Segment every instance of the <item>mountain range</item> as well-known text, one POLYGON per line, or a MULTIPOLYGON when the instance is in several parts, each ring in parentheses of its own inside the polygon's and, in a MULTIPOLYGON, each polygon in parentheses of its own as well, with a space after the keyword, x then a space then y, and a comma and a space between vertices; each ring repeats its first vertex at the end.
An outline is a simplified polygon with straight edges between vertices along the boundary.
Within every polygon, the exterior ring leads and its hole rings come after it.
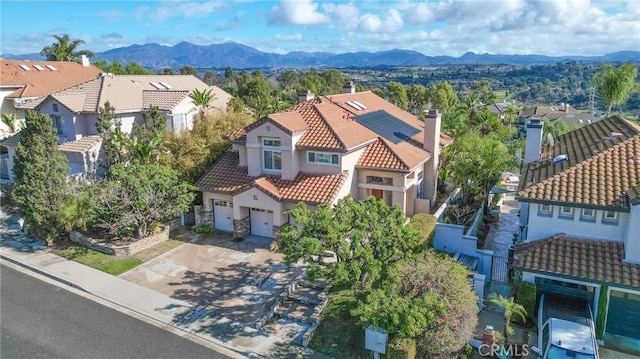
MULTIPOLYGON (((459 57, 443 56, 428 56, 415 51, 398 49, 376 52, 354 52, 338 54, 327 52, 290 52, 286 54, 266 53, 245 45, 233 42, 207 45, 198 45, 187 42, 181 42, 173 46, 167 46, 154 43, 117 48, 97 53, 94 60, 117 60, 125 64, 133 61, 147 68, 158 69, 169 67, 176 69, 187 65, 197 68, 224 68, 228 66, 235 68, 267 68, 280 67, 291 68, 332 67, 336 68, 347 67, 410 66, 488 64, 506 64, 517 65, 550 64, 569 61, 592 62, 640 62, 640 51, 622 51, 599 56, 564 56, 477 54, 469 52, 459 57)), ((20 55, 6 54, 1 56, 6 59, 43 60, 40 54, 26 54, 20 55)))

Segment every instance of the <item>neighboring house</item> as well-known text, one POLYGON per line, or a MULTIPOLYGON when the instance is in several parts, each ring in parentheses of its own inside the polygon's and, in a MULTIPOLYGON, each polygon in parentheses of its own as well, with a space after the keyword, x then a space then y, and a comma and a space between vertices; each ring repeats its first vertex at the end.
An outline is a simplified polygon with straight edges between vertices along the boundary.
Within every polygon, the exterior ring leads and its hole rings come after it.
POLYGON ((533 108, 522 111, 516 120, 515 124, 520 130, 521 134, 526 134, 526 125, 530 120, 534 119, 564 122, 571 128, 579 127, 597 122, 601 119, 590 113, 581 113, 573 107, 563 102, 560 106, 537 106, 533 108))
MULTIPOLYGON (((96 129, 98 110, 108 101, 115 109, 115 125, 120 127, 124 133, 131 133, 135 124, 143 124, 143 112, 153 105, 158 107, 166 114, 168 127, 175 132, 192 128, 196 111, 189 95, 194 89, 203 90, 212 89, 216 99, 210 105, 214 108, 224 109, 231 96, 216 86, 210 87, 196 77, 189 75, 115 75, 102 73, 91 80, 54 93, 40 99, 26 102, 18 107, 23 111, 35 110, 50 117, 58 132, 60 148, 68 157, 72 175, 78 179, 100 175, 101 168, 98 164, 101 142, 96 129)), ((0 144, 7 149, 6 167, 9 171, 3 173, 12 181, 13 158, 20 134, 4 139, 0 144)))
MULTIPOLYGON (((0 59, 0 113, 14 113, 19 120, 24 120, 24 112, 15 108, 26 101, 44 97, 55 92, 87 81, 95 78, 103 71, 90 63, 88 57, 84 56, 78 62, 42 61, 12 60, 0 59)), ((4 137, 8 130, 4 124, 0 123, 0 138, 4 137)))
POLYGON ((585 301, 593 307, 595 317, 601 311, 606 312, 604 344, 613 335, 637 339, 636 344, 640 344, 640 252, 640 129, 625 119, 613 116, 590 125, 586 125, 557 138, 554 144, 541 147, 543 122, 532 119, 528 125, 525 155, 525 167, 519 182, 517 198, 521 203, 521 242, 515 249, 514 268, 522 274, 523 281, 536 283, 539 295, 543 293, 561 296, 567 300, 585 301), (607 297, 606 304, 598 300, 602 292, 607 297))
POLYGON ((399 205, 408 216, 418 212, 427 212, 435 199, 438 158, 441 147, 450 144, 453 140, 448 136, 440 133, 441 114, 432 109, 424 122, 370 92, 355 93, 355 87, 350 83, 343 94, 311 98, 313 94, 305 93, 300 104, 285 112, 270 115, 230 135, 229 140, 232 146, 197 183, 196 187, 203 192, 204 222, 213 224, 217 230, 233 232, 238 238, 251 234, 278 239, 281 228, 291 220, 285 211, 295 207, 298 202, 305 202, 312 208, 321 203, 335 204, 338 199, 350 195, 357 200, 373 196, 391 205, 399 205))

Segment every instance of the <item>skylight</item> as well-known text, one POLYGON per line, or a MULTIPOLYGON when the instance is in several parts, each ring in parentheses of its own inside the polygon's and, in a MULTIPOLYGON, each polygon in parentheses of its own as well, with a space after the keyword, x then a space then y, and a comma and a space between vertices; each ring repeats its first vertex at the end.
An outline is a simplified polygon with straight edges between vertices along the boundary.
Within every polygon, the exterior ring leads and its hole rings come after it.
POLYGON ((26 65, 22 64, 20 64, 19 67, 26 71, 30 71, 32 69, 26 65))
POLYGON ((367 109, 367 107, 361 103, 357 101, 354 100, 352 101, 351 102, 359 106, 363 109, 367 109))
POLYGON ((159 83, 155 82, 150 82, 151 85, 157 89, 162 90, 166 89, 165 88, 164 86, 159 83))
POLYGON ((363 108, 357 104, 351 101, 347 101, 346 103, 350 106, 357 110, 364 110, 364 108, 363 108))
POLYGON ((52 65, 46 65, 47 68, 52 71, 56 71, 57 69, 52 65))
POLYGON ((167 83, 165 82, 160 82, 161 85, 168 89, 172 89, 173 87, 167 83))
POLYGON ((39 65, 33 65, 33 67, 40 71, 42 71, 45 69, 39 65))

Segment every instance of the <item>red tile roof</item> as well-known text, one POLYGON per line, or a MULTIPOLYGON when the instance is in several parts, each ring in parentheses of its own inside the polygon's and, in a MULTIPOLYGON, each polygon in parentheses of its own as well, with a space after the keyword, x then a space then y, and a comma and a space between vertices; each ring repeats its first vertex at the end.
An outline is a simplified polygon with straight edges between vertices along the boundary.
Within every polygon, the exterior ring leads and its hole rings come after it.
POLYGON ((640 185, 640 131, 625 120, 617 116, 605 119, 591 125, 585 126, 559 137, 554 146, 545 146, 542 150, 541 159, 525 166, 519 185, 518 198, 523 201, 556 202, 594 207, 627 209, 628 205, 624 192, 631 193, 632 189, 640 185), (556 163, 553 159, 560 154, 567 155, 567 160, 556 163))
POLYGON ((280 176, 264 175, 257 177, 248 177, 247 167, 239 166, 239 156, 237 152, 229 150, 222 157, 195 185, 200 191, 218 192, 236 194, 252 188, 257 188, 278 200, 296 202, 301 201, 313 203, 329 203, 335 198, 346 179, 348 173, 323 175, 300 172, 293 180, 283 180, 280 176))
POLYGON ((605 283, 611 283, 638 288, 640 284, 640 265, 624 262, 624 246, 623 242, 603 241, 572 237, 561 233, 548 238, 517 245, 515 250, 514 267, 519 269, 567 276, 605 283))
POLYGON ((362 156, 357 163, 355 167, 362 168, 380 168, 392 170, 410 170, 409 166, 399 158, 397 154, 387 145, 383 139, 378 138, 373 144, 369 145, 362 156))
POLYGON ((13 98, 30 98, 41 97, 95 78, 103 71, 94 65, 90 65, 86 67, 79 63, 75 62, 45 61, 28 61, 8 60, 0 59, 0 86, 5 87, 15 87, 19 88, 6 97, 13 98), (25 70, 19 66, 22 65, 26 66, 31 70, 25 70), (38 70, 34 65, 37 65, 44 70, 38 70), (52 66, 56 70, 51 70, 47 65, 52 66))

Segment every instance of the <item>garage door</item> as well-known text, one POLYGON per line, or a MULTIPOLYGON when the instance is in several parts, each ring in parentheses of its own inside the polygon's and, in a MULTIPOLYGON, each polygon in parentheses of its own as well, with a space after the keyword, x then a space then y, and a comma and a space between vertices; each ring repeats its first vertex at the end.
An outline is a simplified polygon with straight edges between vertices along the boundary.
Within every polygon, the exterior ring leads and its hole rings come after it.
POLYGON ((256 208, 251 208, 251 233, 254 235, 266 237, 273 238, 273 211, 256 208))
POLYGON ((585 301, 593 307, 593 300, 595 291, 595 287, 546 278, 536 277, 535 281, 537 289, 537 294, 538 298, 541 294, 556 295, 563 297, 585 301))
POLYGON ((233 206, 232 202, 220 200, 212 200, 214 205, 214 225, 217 230, 226 231, 233 231, 233 206))
POLYGON ((640 339, 640 314, 640 295, 612 290, 610 294, 609 304, 607 316, 607 321, 606 332, 610 334, 614 334, 633 338, 640 339))

